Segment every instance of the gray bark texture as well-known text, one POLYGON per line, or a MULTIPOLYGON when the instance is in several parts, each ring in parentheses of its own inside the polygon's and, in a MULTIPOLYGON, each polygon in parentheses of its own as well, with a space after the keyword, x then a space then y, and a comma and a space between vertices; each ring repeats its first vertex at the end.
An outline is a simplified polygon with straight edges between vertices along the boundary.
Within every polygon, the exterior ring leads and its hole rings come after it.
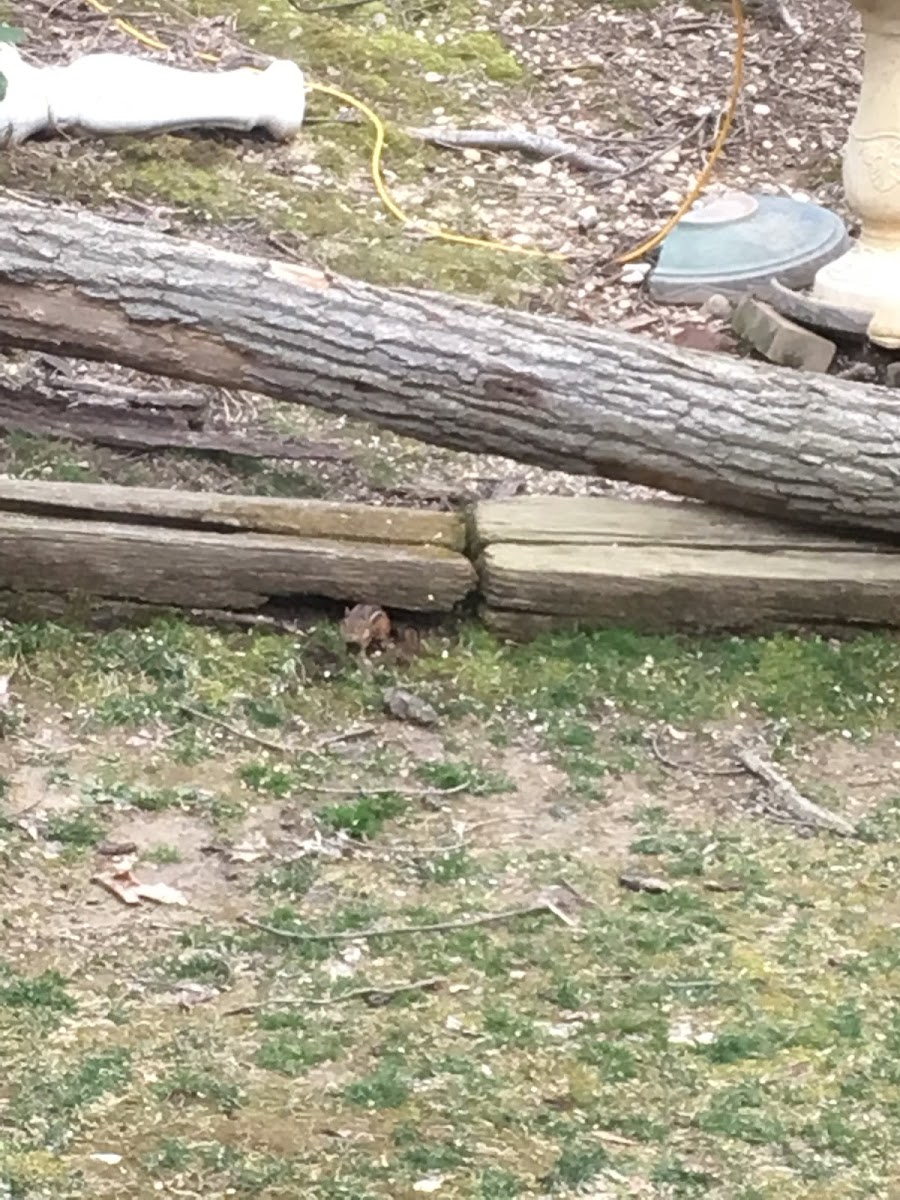
POLYGON ((820 524, 900 532, 900 402, 887 390, 673 347, 622 332, 497 308, 447 295, 373 287, 291 263, 246 257, 85 214, 4 199, 0 204, 0 342, 87 359, 114 361, 170 378, 240 388, 366 421, 422 441, 460 450, 497 454, 544 467, 631 481, 745 510, 820 524))

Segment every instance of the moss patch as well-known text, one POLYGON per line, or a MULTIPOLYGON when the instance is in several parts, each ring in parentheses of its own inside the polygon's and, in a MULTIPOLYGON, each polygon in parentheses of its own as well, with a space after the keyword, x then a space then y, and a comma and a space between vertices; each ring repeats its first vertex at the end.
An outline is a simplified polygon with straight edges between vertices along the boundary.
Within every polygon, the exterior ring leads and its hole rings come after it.
MULTIPOLYGON (((0 184, 76 200, 96 208, 132 200, 169 207, 187 225, 248 223, 259 236, 271 232, 288 238, 302 255, 339 272, 380 284, 424 286, 482 296, 500 303, 512 303, 561 274, 554 262, 408 236, 380 204, 367 173, 374 132, 359 120, 337 120, 340 101, 314 91, 310 95, 309 122, 297 142, 287 146, 224 134, 163 136, 146 139, 119 137, 103 142, 74 142, 64 158, 44 144, 25 144, 0 162, 0 184)), ((342 15, 300 14, 286 3, 238 6, 233 10, 239 38, 260 51, 296 58, 309 80, 337 86, 373 105, 389 128, 385 162, 390 185, 412 217, 443 222, 475 236, 489 236, 472 193, 457 187, 452 167, 440 196, 430 195, 428 180, 437 163, 448 164, 447 156, 412 139, 401 129, 430 121, 434 109, 474 119, 485 101, 492 106, 525 78, 520 65, 472 6, 459 2, 419 11, 372 6, 342 15)), ((180 47, 182 21, 158 6, 158 20, 146 19, 157 35, 180 47)), ((516 230, 498 229, 493 236, 508 237, 516 230)), ((196 8, 200 16, 221 8, 196 8)))

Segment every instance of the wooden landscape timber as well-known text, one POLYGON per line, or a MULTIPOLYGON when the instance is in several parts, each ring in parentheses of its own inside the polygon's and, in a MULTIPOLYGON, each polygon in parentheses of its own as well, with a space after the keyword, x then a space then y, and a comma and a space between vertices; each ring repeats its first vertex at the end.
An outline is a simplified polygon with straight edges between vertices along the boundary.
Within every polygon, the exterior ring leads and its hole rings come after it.
POLYGON ((478 504, 472 521, 472 545, 478 564, 483 620, 495 633, 521 641, 555 628, 576 626, 622 626, 645 632, 770 632, 784 627, 833 630, 900 625, 900 544, 863 542, 818 531, 746 517, 692 503, 627 501, 606 498, 527 497, 478 504))
POLYGON ((833 631, 900 626, 900 543, 867 542, 687 503, 623 501, 601 497, 526 497, 480 503, 464 513, 85 484, 0 480, 0 612, 15 619, 101 616, 106 623, 144 619, 175 607, 200 620, 253 625, 277 608, 288 620, 327 600, 348 606, 366 601, 404 612, 439 615, 479 606, 484 623, 503 637, 524 640, 553 628, 622 626, 645 632, 766 632, 787 627, 833 631))
POLYGON ((452 611, 475 588, 475 570, 462 552, 465 537, 462 517, 452 514, 137 488, 0 480, 0 593, 5 593, 7 605, 21 612, 26 597, 35 616, 41 613, 41 596, 133 602, 193 609, 248 611, 262 608, 274 600, 303 604, 310 599, 353 602, 371 599, 398 609, 427 613, 452 611))
POLYGON ((900 532, 900 402, 886 389, 679 348, 618 331, 498 308, 445 295, 374 287, 297 264, 243 256, 95 216, 6 198, 0 204, 0 343, 80 358, 117 362, 157 375, 245 390, 369 422, 422 441, 470 452, 498 454, 548 468, 631 481, 746 511, 832 527, 900 532))

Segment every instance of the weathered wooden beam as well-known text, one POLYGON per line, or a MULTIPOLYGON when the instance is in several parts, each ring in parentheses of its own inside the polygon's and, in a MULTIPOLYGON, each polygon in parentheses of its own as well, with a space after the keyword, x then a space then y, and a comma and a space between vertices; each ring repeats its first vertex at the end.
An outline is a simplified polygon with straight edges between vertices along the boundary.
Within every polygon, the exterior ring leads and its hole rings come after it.
POLYGON ((190 607, 254 610, 277 598, 309 599, 315 596, 350 602, 367 599, 406 610, 448 612, 468 594, 475 580, 472 566, 464 556, 436 547, 234 533, 226 534, 3 514, 0 518, 0 588, 32 592, 43 589, 190 607))
POLYGON ((252 391, 364 420, 435 445, 502 455, 545 467, 628 480, 744 510, 826 525, 857 526, 900 532, 900 401, 884 389, 677 348, 608 328, 581 325, 441 295, 373 287, 291 263, 250 258, 93 216, 9 199, 0 202, 0 342, 83 358, 117 361, 151 373, 252 391))
POLYGON ((475 583, 474 567, 460 551, 465 537, 462 519, 450 514, 349 505, 92 485, 0 480, 0 590, 34 596, 47 593, 195 609, 254 610, 274 600, 308 601, 321 598, 348 603, 371 601, 410 611, 449 612, 469 594, 475 583))
POLYGON ((505 636, 532 636, 539 631, 573 625, 622 626, 646 632, 701 631, 766 632, 781 628, 852 628, 900 625, 900 546, 810 535, 787 526, 715 513, 707 522, 705 506, 673 504, 625 504, 611 499, 559 499, 491 501, 476 507, 474 519, 483 616, 489 626, 505 636))
MULTIPOLYGON (((534 496, 480 502, 472 509, 470 536, 475 553, 496 542, 529 545, 661 545, 703 549, 742 549, 762 552, 812 549, 837 553, 860 549, 860 541, 841 533, 745 515, 710 505, 678 501, 638 501, 608 497, 534 496)), ((892 538, 866 541, 874 551, 892 549, 892 538)))
POLYGON ((0 512, 157 525, 206 530, 283 534, 304 538, 441 547, 462 553, 466 538, 464 519, 458 514, 419 509, 312 500, 275 498, 111 485, 13 479, 0 479, 0 512))

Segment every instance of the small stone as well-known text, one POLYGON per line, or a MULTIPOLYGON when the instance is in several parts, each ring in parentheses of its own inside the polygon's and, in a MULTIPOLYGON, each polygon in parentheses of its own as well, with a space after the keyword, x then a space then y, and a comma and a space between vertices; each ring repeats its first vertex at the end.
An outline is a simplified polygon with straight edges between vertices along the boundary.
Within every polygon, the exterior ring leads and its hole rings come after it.
POLYGON ((777 312, 769 305, 748 296, 742 299, 735 310, 732 319, 732 327, 735 333, 772 363, 818 373, 828 372, 837 350, 834 343, 794 323, 777 312))
POLYGON ((395 718, 402 721, 407 721, 424 726, 430 726, 438 723, 439 717, 435 709, 426 701, 405 689, 397 688, 388 688, 383 694, 383 703, 386 711, 395 718))
POLYGON ((885 372, 885 385, 889 387, 900 387, 900 361, 894 361, 887 365, 885 372))
POLYGON ((578 212, 578 226, 581 231, 585 233, 595 228, 599 221, 599 212, 595 205, 587 205, 578 212))
POLYGON ((621 274, 621 280, 623 284, 635 286, 643 283, 650 269, 649 264, 639 263, 625 265, 621 274))
POLYGON ((705 315, 718 319, 726 319, 730 317, 733 307, 732 302, 725 296, 719 293, 715 293, 707 298, 701 307, 701 312, 705 315))

